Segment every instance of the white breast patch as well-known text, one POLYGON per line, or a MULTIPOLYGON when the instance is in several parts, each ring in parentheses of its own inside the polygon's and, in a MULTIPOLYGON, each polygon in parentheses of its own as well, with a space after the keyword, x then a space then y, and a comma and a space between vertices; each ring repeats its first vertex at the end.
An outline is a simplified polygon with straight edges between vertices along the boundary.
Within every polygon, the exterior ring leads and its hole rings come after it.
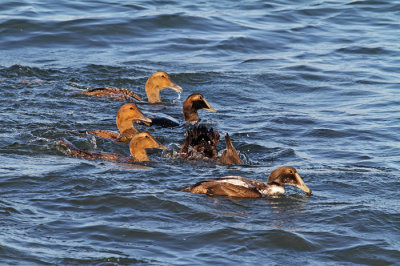
POLYGON ((283 194, 285 193, 285 190, 283 186, 281 186, 271 185, 267 187, 267 188, 260 191, 263 194, 267 196, 269 196, 283 194))

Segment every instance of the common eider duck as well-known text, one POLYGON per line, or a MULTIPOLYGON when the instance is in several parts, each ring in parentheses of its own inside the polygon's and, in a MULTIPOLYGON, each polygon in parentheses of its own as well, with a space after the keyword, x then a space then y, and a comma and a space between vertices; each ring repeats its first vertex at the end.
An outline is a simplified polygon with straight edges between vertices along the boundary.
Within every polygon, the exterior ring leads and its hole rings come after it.
POLYGON ((311 195, 312 191, 307 187, 295 168, 286 166, 276 168, 269 176, 267 183, 265 183, 238 176, 227 176, 219 178, 202 181, 192 186, 185 188, 184 191, 199 194, 205 194, 209 196, 225 196, 239 198, 256 198, 273 196, 285 193, 285 189, 284 185, 292 185, 304 191, 307 195, 311 195))
MULTIPOLYGON (((169 88, 181 94, 183 88, 171 81, 168 74, 162 71, 160 71, 152 74, 148 79, 145 85, 145 90, 149 103, 161 103, 161 99, 160 92, 161 90, 169 88)), ((82 94, 98 96, 99 97, 108 97, 112 99, 117 100, 123 101, 130 100, 130 101, 135 100, 142 101, 142 98, 128 89, 118 88, 114 88, 103 87, 99 88, 89 89, 81 92, 82 94)))
POLYGON ((186 99, 183 104, 183 114, 185 121, 194 124, 198 123, 200 120, 197 111, 201 109, 206 110, 212 112, 216 112, 216 110, 208 103, 203 95, 199 93, 196 93, 189 95, 186 99))
POLYGON ((103 130, 99 130, 85 131, 86 133, 95 135, 103 138, 107 138, 117 140, 121 142, 129 142, 132 138, 132 137, 138 133, 138 130, 134 127, 133 123, 142 122, 151 124, 152 120, 143 115, 143 114, 137 106, 137 105, 133 103, 129 103, 122 106, 119 110, 116 117, 116 122, 119 132, 119 133, 103 130))
MULTIPOLYGON (((195 93, 188 96, 185 100, 183 104, 183 115, 185 122, 192 124, 197 124, 200 120, 197 111, 201 109, 206 110, 212 112, 216 112, 216 110, 208 103, 203 95, 199 93, 195 93)), ((164 127, 174 127, 179 126, 179 122, 173 120, 169 118, 157 116, 150 116, 153 122, 149 123, 143 123, 148 126, 152 126, 152 125, 164 127)))
MULTIPOLYGON (((137 162, 148 161, 150 160, 147 154, 146 149, 154 148, 166 150, 168 148, 156 141, 150 133, 146 132, 142 132, 135 135, 130 142, 129 148, 131 156, 133 157, 133 162, 137 162)), ((59 141, 58 140, 58 144, 70 150, 71 154, 76 157, 92 160, 105 160, 114 162, 119 161, 131 162, 132 160, 121 155, 116 153, 108 153, 94 152, 84 151, 79 149, 71 143, 63 139, 59 141)))

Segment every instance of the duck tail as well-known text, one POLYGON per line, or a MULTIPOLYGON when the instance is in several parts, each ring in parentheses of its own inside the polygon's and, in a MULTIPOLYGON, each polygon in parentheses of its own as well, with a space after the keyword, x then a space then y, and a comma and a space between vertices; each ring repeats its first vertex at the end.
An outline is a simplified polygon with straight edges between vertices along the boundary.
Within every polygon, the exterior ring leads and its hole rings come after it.
POLYGON ((228 165, 242 165, 242 161, 240 159, 239 155, 237 151, 233 145, 230 137, 228 133, 226 133, 225 138, 226 149, 224 151, 221 156, 219 160, 220 163, 228 165))

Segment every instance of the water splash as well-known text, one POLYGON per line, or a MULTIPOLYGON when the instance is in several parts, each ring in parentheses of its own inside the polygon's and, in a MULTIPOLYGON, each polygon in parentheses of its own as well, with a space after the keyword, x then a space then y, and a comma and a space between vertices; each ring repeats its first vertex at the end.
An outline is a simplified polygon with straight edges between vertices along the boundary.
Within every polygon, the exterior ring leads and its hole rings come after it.
POLYGON ((177 92, 178 96, 174 101, 173 99, 173 103, 177 104, 181 102, 180 99, 181 101, 181 96, 182 92, 177 92))

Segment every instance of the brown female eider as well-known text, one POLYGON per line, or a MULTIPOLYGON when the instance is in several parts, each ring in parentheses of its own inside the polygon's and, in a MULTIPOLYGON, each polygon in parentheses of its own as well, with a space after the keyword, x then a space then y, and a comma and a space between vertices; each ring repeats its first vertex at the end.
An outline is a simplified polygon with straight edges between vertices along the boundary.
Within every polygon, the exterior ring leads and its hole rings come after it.
MULTIPOLYGON (((179 93, 181 93, 183 89, 178 85, 174 83, 170 80, 169 76, 166 72, 160 71, 161 72, 156 72, 151 75, 146 82, 145 89, 149 104, 150 103, 161 103, 160 91, 169 88, 179 93)), ((122 101, 129 100, 137 100, 142 101, 142 98, 128 89, 118 88, 112 88, 102 87, 100 88, 88 89, 85 91, 81 92, 82 94, 98 96, 99 97, 108 97, 113 99, 122 101)))
MULTIPOLYGON (((147 154, 146 149, 154 148, 166 150, 166 147, 155 140, 150 133, 146 132, 142 132, 135 135, 130 142, 129 149, 130 149, 130 153, 133 158, 134 162, 150 161, 147 154)), ((79 149, 69 142, 63 139, 59 141, 58 140, 58 144, 70 150, 71 154, 76 157, 92 160, 104 160, 116 162, 117 161, 124 161, 128 162, 132 161, 132 160, 116 153, 108 153, 92 152, 84 151, 79 149)))
POLYGON ((86 131, 86 133, 95 135, 103 138, 116 139, 121 142, 129 142, 134 135, 138 133, 133 124, 138 122, 151 123, 152 120, 143 115, 137 106, 133 103, 129 103, 122 106, 119 110, 116 117, 116 122, 118 129, 120 133, 119 134, 114 132, 104 130, 100 130, 86 131))
POLYGON ((240 198, 256 198, 272 196, 282 194, 285 192, 284 185, 291 185, 297 187, 307 193, 307 195, 311 195, 312 191, 307 187, 295 168, 286 166, 278 168, 271 173, 266 184, 262 182, 253 180, 238 176, 229 176, 202 181, 192 186, 185 188, 184 191, 192 193, 203 194, 211 196, 224 196, 240 198))

